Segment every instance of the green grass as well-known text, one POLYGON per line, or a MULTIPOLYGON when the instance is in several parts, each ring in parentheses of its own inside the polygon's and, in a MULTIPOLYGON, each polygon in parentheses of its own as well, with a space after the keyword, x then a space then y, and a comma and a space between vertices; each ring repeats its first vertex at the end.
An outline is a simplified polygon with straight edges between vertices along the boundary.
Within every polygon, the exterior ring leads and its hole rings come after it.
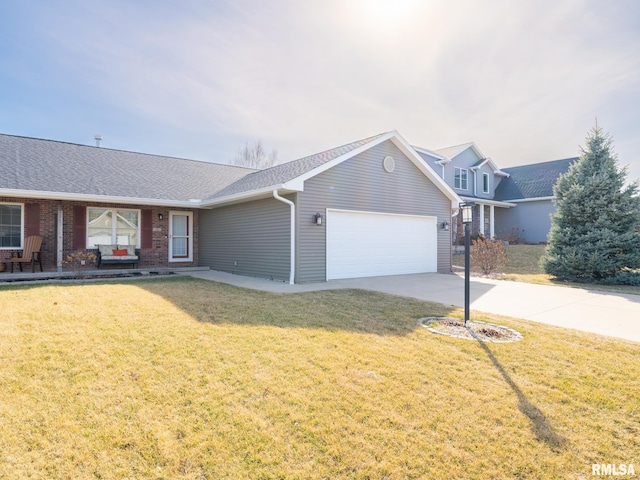
MULTIPOLYGON (((544 253, 546 245, 508 245, 506 247, 508 258, 507 264, 501 273, 508 274, 531 275, 545 275, 539 266, 539 261, 544 253)), ((453 264, 459 266, 464 266, 464 254, 457 254, 453 256, 453 264)))
POLYGON ((268 294, 189 278, 116 283, 2 287, 0 296, 0 478, 200 479, 241 478, 345 478, 349 479, 452 478, 480 479, 591 478, 591 463, 640 463, 640 345, 496 316, 474 315, 475 319, 507 325, 525 334, 521 343, 487 345, 433 334, 415 323, 421 316, 461 316, 461 311, 435 304, 370 292, 346 290, 287 295, 268 294))
MULTIPOLYGON (((497 273, 504 274, 497 277, 497 279, 547 285, 558 285, 609 292, 619 293, 640 294, 640 287, 624 285, 607 285, 576 283, 561 281, 556 279, 550 275, 546 274, 540 269, 539 264, 540 259, 544 253, 546 245, 508 245, 506 247, 508 258, 507 264, 502 271, 497 273)), ((464 266, 464 254, 457 254, 453 256, 453 265, 460 266, 464 266)), ((473 273, 480 274, 479 270, 473 273)), ((475 271, 471 265, 472 271, 475 271)))

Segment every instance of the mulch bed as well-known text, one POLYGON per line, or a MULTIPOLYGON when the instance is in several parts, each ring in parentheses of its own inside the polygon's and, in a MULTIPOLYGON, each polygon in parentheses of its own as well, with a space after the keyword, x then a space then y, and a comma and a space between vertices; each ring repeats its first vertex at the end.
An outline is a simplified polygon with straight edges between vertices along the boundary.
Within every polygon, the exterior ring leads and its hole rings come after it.
POLYGON ((485 342, 503 343, 519 341, 523 338, 522 334, 508 327, 476 321, 468 321, 465 327, 463 320, 443 317, 426 317, 418 320, 419 324, 434 333, 464 339, 475 340, 485 342))

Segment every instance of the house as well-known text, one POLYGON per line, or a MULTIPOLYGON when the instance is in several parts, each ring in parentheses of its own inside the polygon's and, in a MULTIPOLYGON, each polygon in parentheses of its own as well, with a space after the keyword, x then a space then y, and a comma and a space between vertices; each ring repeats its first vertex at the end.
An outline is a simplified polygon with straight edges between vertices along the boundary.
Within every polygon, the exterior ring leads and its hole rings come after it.
MULTIPOLYGON (((474 202, 474 222, 472 228, 474 234, 480 233, 491 238, 496 237, 500 239, 532 243, 546 242, 551 223, 550 216, 555 210, 553 202, 553 187, 559 175, 565 173, 576 158, 571 158, 504 169, 500 169, 493 160, 482 153, 476 144, 472 142, 436 150, 414 147, 417 152, 465 202, 474 202)), ((453 230, 453 241, 457 242, 463 236, 462 223, 457 219, 456 226, 453 230)))
POLYGON ((502 170, 509 175, 500 182, 495 192, 495 198, 507 203, 515 204, 517 208, 501 209, 496 210, 496 234, 498 238, 530 243, 546 243, 551 226, 551 216, 555 211, 553 188, 559 176, 567 172, 571 164, 579 159, 575 157, 558 160, 507 168, 502 170))
POLYGON ((12 252, 22 249, 26 236, 43 236, 43 262, 47 270, 63 270, 68 254, 93 251, 102 243, 134 245, 140 249, 140 268, 204 266, 216 270, 297 283, 356 277, 452 270, 449 224, 461 198, 416 152, 399 133, 391 131, 264 170, 260 170, 39 139, 0 134, 0 261, 6 261, 12 252))

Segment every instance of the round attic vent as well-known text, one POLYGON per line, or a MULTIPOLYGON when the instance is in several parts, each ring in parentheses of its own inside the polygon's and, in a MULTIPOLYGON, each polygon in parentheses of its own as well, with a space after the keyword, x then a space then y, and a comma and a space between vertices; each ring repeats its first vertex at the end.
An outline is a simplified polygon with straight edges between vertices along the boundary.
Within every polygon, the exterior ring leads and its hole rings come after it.
POLYGON ((395 160, 390 156, 386 156, 383 161, 383 167, 386 172, 390 173, 394 171, 395 169, 395 160))

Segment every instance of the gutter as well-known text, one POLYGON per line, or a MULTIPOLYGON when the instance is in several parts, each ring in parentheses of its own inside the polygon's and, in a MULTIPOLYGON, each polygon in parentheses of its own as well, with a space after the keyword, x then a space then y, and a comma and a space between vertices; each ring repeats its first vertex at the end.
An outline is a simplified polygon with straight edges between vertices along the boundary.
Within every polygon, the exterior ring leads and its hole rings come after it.
POLYGON ((133 205, 163 206, 170 207, 199 208, 201 201, 198 199, 183 201, 177 200, 155 199, 132 197, 125 197, 104 195, 84 194, 77 194, 61 192, 39 191, 15 189, 0 189, 0 196, 37 199, 90 202, 97 203, 117 203, 133 205))
POLYGON ((518 204, 505 201, 498 201, 484 198, 464 196, 460 198, 467 203, 467 201, 479 203, 487 205, 492 205, 498 207, 507 208, 516 207, 518 204))
POLYGON ((556 196, 547 196, 545 197, 537 197, 525 198, 508 200, 508 202, 513 203, 521 203, 539 201, 552 201, 556 200, 556 196))
POLYGON ((289 284, 294 284, 295 274, 295 208, 295 204, 291 201, 284 198, 279 195, 275 188, 272 192, 273 196, 275 199, 287 204, 290 206, 290 250, 290 267, 289 284))

